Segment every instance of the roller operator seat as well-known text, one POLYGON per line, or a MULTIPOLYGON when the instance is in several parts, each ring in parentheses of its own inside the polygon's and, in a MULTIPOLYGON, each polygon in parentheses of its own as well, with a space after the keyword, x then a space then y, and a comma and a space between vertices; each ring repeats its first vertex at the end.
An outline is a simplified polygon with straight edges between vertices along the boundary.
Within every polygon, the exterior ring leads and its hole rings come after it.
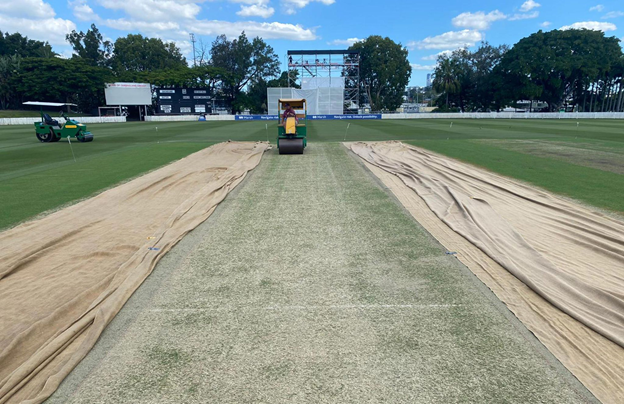
POLYGON ((60 127, 60 125, 58 121, 54 119, 53 120, 49 114, 44 114, 43 116, 45 124, 57 127, 61 128, 60 127))

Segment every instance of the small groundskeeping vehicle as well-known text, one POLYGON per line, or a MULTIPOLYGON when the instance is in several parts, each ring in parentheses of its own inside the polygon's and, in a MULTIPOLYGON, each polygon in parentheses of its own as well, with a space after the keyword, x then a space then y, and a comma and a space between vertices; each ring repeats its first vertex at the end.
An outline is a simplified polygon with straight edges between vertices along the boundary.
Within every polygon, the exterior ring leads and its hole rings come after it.
POLYGON ((93 134, 87 130, 86 125, 82 124, 75 120, 70 118, 62 111, 61 116, 66 121, 61 125, 57 120, 52 118, 49 114, 43 112, 43 107, 54 107, 75 106, 75 104, 67 103, 59 103, 32 101, 22 103, 25 105, 33 105, 41 107, 41 122, 35 122, 36 136, 39 141, 47 143, 50 142, 56 142, 63 138, 68 138, 73 137, 82 142, 89 142, 93 140, 93 134))
POLYGON ((277 146, 280 154, 303 154, 304 149, 307 145, 307 105, 305 99, 280 99, 278 107, 279 116, 277 146), (283 114, 286 108, 286 105, 290 105, 296 112, 296 117, 289 117, 284 119, 283 114))

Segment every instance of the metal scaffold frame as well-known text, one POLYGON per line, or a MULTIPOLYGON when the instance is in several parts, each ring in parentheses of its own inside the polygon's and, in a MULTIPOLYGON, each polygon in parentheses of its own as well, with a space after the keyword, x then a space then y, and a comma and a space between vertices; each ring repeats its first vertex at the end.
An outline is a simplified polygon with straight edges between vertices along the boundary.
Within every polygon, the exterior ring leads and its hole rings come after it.
POLYGON ((289 50, 287 54, 288 75, 290 87, 302 86, 302 81, 311 78, 329 78, 330 87, 333 78, 344 80, 344 109, 343 113, 358 113, 360 102, 360 54, 359 50, 289 50))

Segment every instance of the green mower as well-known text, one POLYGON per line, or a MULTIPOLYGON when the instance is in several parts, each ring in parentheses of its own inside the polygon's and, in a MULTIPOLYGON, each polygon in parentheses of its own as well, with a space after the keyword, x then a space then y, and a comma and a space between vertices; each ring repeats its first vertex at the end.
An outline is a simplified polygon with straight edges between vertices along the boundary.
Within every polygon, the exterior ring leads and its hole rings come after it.
POLYGON ((73 137, 82 142, 91 142, 93 139, 93 134, 87 130, 86 125, 82 124, 77 121, 70 118, 62 111, 61 116, 65 121, 62 126, 57 120, 52 118, 49 114, 43 112, 43 106, 52 107, 75 106, 75 104, 65 103, 55 103, 47 102, 29 101, 22 104, 27 105, 35 105, 41 107, 41 122, 35 122, 36 136, 39 141, 45 143, 52 142, 56 142, 63 138, 68 138, 73 137))
POLYGON ((307 105, 305 99, 279 99, 279 117, 277 146, 280 154, 303 154, 304 149, 307 145, 307 105))

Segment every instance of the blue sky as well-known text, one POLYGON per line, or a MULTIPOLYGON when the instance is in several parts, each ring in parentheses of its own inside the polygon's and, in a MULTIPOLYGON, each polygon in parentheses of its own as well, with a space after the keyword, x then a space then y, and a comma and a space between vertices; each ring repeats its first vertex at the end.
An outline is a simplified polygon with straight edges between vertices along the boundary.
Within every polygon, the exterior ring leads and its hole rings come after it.
POLYGON ((65 56, 71 56, 71 49, 64 40, 65 34, 74 29, 86 31, 93 22, 110 41, 130 33, 138 33, 176 42, 188 59, 192 59, 190 32, 209 46, 216 36, 222 33, 232 37, 245 30, 248 36, 261 36, 272 46, 283 62, 288 49, 344 49, 354 40, 373 35, 387 36, 409 48, 409 59, 414 67, 410 85, 424 85, 426 76, 435 66, 435 55, 464 46, 471 47, 485 39, 493 44, 512 44, 538 30, 583 27, 602 30, 609 36, 624 37, 624 4, 621 0, 587 1, 569 0, 565 2, 550 0, 472 1, 448 0, 444 2, 434 1, 301 0, 0 0, 0 30, 11 33, 17 31, 34 39, 49 41, 57 52, 65 56))

